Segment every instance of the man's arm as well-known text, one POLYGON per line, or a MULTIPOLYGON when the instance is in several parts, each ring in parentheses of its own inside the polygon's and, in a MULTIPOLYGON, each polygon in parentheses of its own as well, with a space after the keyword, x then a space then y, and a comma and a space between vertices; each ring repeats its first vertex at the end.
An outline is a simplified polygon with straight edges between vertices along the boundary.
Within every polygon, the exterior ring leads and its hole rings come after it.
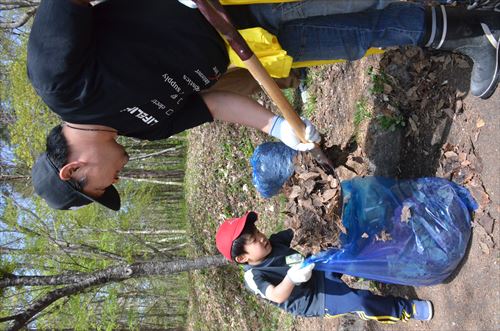
POLYGON ((273 118, 275 115, 252 99, 235 93, 219 91, 202 93, 202 97, 214 119, 232 123, 235 123, 261 130, 269 135, 270 132, 273 118))
POLYGON ((306 126, 305 133, 305 138, 311 143, 301 143, 300 139, 296 136, 290 125, 281 117, 275 115, 267 109, 252 99, 232 92, 216 91, 209 91, 201 94, 201 95, 213 118, 226 122, 235 123, 258 129, 279 139, 291 148, 302 151, 306 151, 314 148, 314 142, 320 142, 320 137, 313 124, 307 120, 303 120, 306 126))

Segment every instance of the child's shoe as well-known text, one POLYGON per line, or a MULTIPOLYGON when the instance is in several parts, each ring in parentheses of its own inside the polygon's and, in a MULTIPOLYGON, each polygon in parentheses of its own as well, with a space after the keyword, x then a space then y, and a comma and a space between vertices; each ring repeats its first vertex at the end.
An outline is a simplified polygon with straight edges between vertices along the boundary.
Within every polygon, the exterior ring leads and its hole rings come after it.
POLYGON ((433 306, 431 301, 425 300, 413 300, 412 303, 413 314, 412 318, 417 320, 428 321, 432 319, 433 315, 433 306))

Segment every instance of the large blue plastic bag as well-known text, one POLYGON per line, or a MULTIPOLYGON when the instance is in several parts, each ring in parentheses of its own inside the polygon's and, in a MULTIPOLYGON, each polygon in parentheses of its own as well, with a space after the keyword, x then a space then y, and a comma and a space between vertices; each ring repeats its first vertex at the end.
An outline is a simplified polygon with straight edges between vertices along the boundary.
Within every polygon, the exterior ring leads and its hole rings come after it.
POLYGON ((471 233, 471 213, 477 208, 477 204, 466 189, 454 183, 441 178, 423 178, 408 180, 399 180, 377 177, 361 177, 341 182, 343 198, 343 208, 342 221, 348 233, 341 235, 341 248, 328 250, 307 258, 304 263, 316 263, 315 269, 342 273, 383 282, 415 286, 432 285, 441 283, 452 273, 464 256, 471 233))
POLYGON ((270 198, 279 192, 286 181, 293 175, 294 171, 293 158, 299 153, 281 142, 267 142, 260 145, 255 149, 250 161, 253 171, 253 184, 261 195, 266 198, 270 198))

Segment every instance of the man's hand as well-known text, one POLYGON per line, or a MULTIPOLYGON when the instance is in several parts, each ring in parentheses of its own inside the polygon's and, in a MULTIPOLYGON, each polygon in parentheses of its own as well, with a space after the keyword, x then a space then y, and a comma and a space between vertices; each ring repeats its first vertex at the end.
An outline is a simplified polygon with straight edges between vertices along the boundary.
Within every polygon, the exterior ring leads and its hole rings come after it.
POLYGON ((296 285, 306 282, 310 279, 315 265, 314 263, 313 263, 302 268, 302 264, 297 264, 292 266, 287 272, 287 277, 296 285))
POLYGON ((299 151, 307 151, 312 149, 315 147, 314 143, 320 143, 321 138, 315 127, 308 119, 302 118, 303 121, 306 126, 305 133, 305 139, 310 143, 302 143, 296 135, 294 131, 288 122, 283 118, 279 116, 275 116, 271 127, 270 134, 274 137, 280 139, 283 143, 292 148, 299 151))

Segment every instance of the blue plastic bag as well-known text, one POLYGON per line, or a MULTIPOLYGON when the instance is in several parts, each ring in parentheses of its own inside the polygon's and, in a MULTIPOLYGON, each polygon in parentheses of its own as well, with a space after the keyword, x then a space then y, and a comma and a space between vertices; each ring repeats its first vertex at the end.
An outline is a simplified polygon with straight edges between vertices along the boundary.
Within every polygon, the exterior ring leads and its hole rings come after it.
POLYGON ((464 256, 471 233, 471 213, 477 208, 477 204, 466 189, 454 183, 441 178, 423 178, 407 180, 399 180, 377 177, 361 177, 341 182, 343 198, 343 208, 342 221, 348 233, 341 235, 341 248, 328 250, 307 258, 303 264, 316 263, 315 270, 331 271, 384 282, 415 286, 432 285, 441 283, 452 273, 464 256))
POLYGON ((250 161, 253 171, 252 181, 259 193, 265 198, 269 198, 278 193, 284 184, 294 173, 293 158, 296 156, 298 152, 280 142, 267 142, 260 145, 255 149, 250 161))

